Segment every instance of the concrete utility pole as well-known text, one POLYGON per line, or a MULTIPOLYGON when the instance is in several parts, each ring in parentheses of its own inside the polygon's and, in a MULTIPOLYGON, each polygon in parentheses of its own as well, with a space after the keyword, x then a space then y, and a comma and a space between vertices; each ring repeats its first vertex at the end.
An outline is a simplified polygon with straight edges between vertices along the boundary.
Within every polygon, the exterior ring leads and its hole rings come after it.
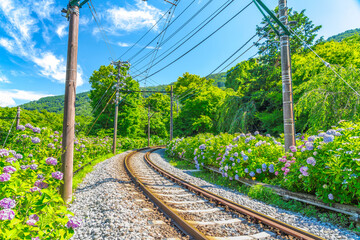
POLYGON ((171 86, 171 101, 170 116, 170 141, 172 141, 173 137, 173 86, 171 86))
POLYGON ((21 111, 20 107, 17 107, 17 111, 16 122, 16 129, 20 124, 20 109, 21 111))
POLYGON ((124 81, 121 80, 125 80, 126 76, 123 76, 122 72, 122 68, 126 63, 128 67, 130 63, 126 62, 118 61, 111 63, 115 66, 116 65, 118 71, 117 74, 117 82, 115 86, 116 88, 115 110, 114 126, 113 143, 113 153, 115 156, 116 152, 116 145, 117 135, 118 115, 118 107, 119 103, 121 100, 121 98, 119 94, 120 89, 122 89, 126 85, 124 81))
POLYGON ((148 148, 150 145, 150 104, 148 107, 148 148))
MULTIPOLYGON (((292 79, 291 63, 290 46, 289 37, 281 27, 280 29, 280 34, 281 56, 282 80, 283 102, 283 110, 284 128, 285 146, 285 150, 288 151, 290 146, 296 146, 295 137, 295 127, 293 107, 292 79)), ((287 4, 287 0, 279 0, 279 18, 282 23, 286 26, 288 26, 287 4)))
POLYGON ((70 20, 69 27, 68 47, 67 58, 66 74, 65 93, 64 112, 63 125, 63 132, 62 149, 63 151, 61 156, 62 164, 62 171, 64 175, 64 184, 62 184, 60 189, 63 200, 67 203, 71 201, 72 197, 72 189, 73 167, 73 160, 75 128, 75 107, 76 91, 77 69, 78 36, 79 20, 79 7, 69 5, 68 12, 70 20))

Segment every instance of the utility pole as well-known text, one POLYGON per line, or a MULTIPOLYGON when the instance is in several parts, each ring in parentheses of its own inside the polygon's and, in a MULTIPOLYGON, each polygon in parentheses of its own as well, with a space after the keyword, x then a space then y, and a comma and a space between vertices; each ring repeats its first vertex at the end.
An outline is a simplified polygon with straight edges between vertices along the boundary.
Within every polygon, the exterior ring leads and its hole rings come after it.
POLYGON ((17 111, 16 122, 16 129, 20 124, 20 107, 17 107, 17 111))
POLYGON ((129 63, 127 62, 118 61, 116 62, 112 62, 113 65, 117 67, 117 82, 115 86, 116 90, 115 109, 114 127, 113 140, 113 153, 115 156, 116 152, 116 145, 117 135, 118 115, 118 109, 119 103, 121 100, 121 98, 119 94, 120 89, 121 89, 126 85, 124 81, 123 80, 128 76, 123 76, 121 70, 122 72, 122 67, 126 65, 123 64, 128 64, 125 66, 129 66, 129 63))
MULTIPOLYGON (((296 146, 295 135, 295 127, 293 105, 292 78, 291 63, 290 46, 289 37, 281 27, 280 29, 280 35, 281 57, 282 80, 283 102, 283 110, 284 128, 285 146, 285 150, 288 151, 290 146, 296 146)), ((279 19, 283 25, 288 26, 287 4, 287 0, 279 0, 279 19)))
POLYGON ((171 96, 170 95, 171 99, 171 103, 170 114, 170 141, 172 141, 173 137, 173 86, 171 86, 171 94, 170 92, 171 96))
POLYGON ((65 95, 64 109, 63 128, 62 153, 61 157, 62 163, 62 171, 64 175, 64 182, 61 186, 60 192, 65 203, 71 202, 72 196, 72 189, 73 167, 74 138, 75 134, 75 107, 76 91, 77 69, 78 36, 79 22, 79 6, 69 4, 67 11, 67 17, 70 18, 69 29, 68 44, 67 59, 66 72, 65 95))
POLYGON ((150 104, 148 107, 148 147, 150 147, 150 104))

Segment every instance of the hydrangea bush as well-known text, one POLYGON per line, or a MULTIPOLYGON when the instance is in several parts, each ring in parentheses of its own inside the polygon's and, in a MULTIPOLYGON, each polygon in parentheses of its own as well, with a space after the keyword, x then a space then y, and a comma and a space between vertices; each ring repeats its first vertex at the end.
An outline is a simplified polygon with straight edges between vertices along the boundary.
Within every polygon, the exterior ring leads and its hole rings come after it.
POLYGON ((302 135, 297 135, 297 146, 292 146, 289 152, 284 152, 283 139, 273 137, 268 134, 264 136, 256 132, 252 134, 229 134, 223 133, 216 136, 209 134, 202 134, 194 137, 184 138, 174 140, 167 145, 167 154, 180 159, 189 159, 195 161, 195 167, 200 168, 205 165, 218 168, 224 178, 234 179, 247 178, 283 187, 293 191, 313 194, 326 203, 331 203, 335 202, 360 206, 360 125, 347 122, 340 122, 338 127, 325 131, 319 130, 317 135, 312 136, 302 135))
MULTIPOLYGON (((63 174, 61 171, 61 166, 62 137, 60 133, 56 131, 54 132, 48 129, 43 129, 26 124, 25 126, 19 125, 16 132, 9 140, 6 149, 0 149, 0 222, 1 229, 0 234, 0 239, 68 239, 72 236, 74 229, 80 226, 81 221, 73 217, 72 213, 68 211, 59 193, 60 184, 63 182, 63 174)), ((110 138, 82 138, 76 141, 74 156, 74 169, 77 168, 96 157, 104 154, 110 152, 110 138)))

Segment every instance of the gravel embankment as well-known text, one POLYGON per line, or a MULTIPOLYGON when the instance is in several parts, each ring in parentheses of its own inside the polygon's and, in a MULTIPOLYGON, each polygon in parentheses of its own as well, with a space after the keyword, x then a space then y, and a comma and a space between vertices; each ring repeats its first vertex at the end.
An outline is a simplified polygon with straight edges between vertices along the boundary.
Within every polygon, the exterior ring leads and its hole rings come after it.
MULTIPOLYGON (((147 239, 184 238, 171 224, 162 214, 158 212, 152 203, 148 201, 140 191, 135 186, 128 176, 123 166, 124 156, 130 152, 126 152, 113 157, 96 165, 95 170, 88 174, 75 192, 75 199, 69 208, 82 222, 82 226, 76 230, 72 239, 77 239, 81 240, 88 239, 94 239, 98 240, 103 239, 109 240, 116 239, 147 239)), ((138 154, 134 157, 142 158, 144 154, 138 154)))
POLYGON ((248 196, 227 188, 209 183, 201 179, 194 177, 183 171, 172 166, 166 161, 164 156, 165 150, 161 149, 151 154, 151 159, 156 164, 166 170, 179 177, 180 177, 189 182, 228 199, 245 206, 284 222, 302 229, 327 239, 334 240, 344 239, 342 240, 359 240, 360 236, 353 233, 345 229, 342 229, 334 225, 316 220, 316 219, 307 217, 300 214, 280 209, 250 198, 248 196))

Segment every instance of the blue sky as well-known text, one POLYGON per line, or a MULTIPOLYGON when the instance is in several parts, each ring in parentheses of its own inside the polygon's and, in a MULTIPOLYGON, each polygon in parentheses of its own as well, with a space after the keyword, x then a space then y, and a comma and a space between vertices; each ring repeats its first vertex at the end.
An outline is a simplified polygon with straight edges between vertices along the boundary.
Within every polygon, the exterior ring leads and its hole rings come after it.
MULTIPOLYGON (((65 68, 67 47, 68 21, 61 15, 60 10, 67 5, 67 0, 0 0, 0 106, 13 106, 46 96, 64 94, 65 68)), ((92 0, 96 11, 109 43, 110 52, 86 4, 80 11, 80 22, 78 64, 78 83, 77 92, 82 92, 90 90, 88 80, 94 70, 98 69, 102 65, 108 65, 112 59, 117 59, 145 33, 149 30, 158 19, 172 6, 163 0, 150 0, 146 1, 138 0, 92 0)), ((255 27, 261 20, 261 15, 253 4, 241 14, 212 37, 180 60, 141 84, 151 85, 166 84, 174 81, 185 72, 196 74, 204 76, 211 72, 255 33, 255 27)), ((297 11, 304 9, 314 24, 324 26, 318 34, 326 38, 346 30, 360 27, 360 0, 288 0, 288 6, 297 11)), ((194 28, 198 24, 224 3, 224 1, 213 0, 206 8, 185 27, 180 31, 175 30, 210 0, 196 0, 182 16, 167 30, 165 38, 176 31, 176 35, 159 49, 158 55, 165 51, 194 28)), ((150 74, 161 68, 185 52, 199 42, 251 1, 249 0, 236 0, 231 5, 207 26, 165 60, 152 68, 150 74)), ((160 32, 165 23, 160 21, 159 26, 155 28, 129 52, 120 59, 126 61, 146 45, 150 40, 160 32)), ((193 0, 178 0, 178 4, 173 17, 177 17, 193 0)), ((257 52, 254 48, 237 61, 245 60, 257 52)), ((272 9, 276 8, 277 0, 263 0, 272 9)), ((150 59, 146 59, 143 63, 133 65, 138 69, 149 63, 150 59)), ((141 53, 145 54, 156 46, 156 41, 141 53)), ((133 63, 139 58, 134 58, 133 63)))

